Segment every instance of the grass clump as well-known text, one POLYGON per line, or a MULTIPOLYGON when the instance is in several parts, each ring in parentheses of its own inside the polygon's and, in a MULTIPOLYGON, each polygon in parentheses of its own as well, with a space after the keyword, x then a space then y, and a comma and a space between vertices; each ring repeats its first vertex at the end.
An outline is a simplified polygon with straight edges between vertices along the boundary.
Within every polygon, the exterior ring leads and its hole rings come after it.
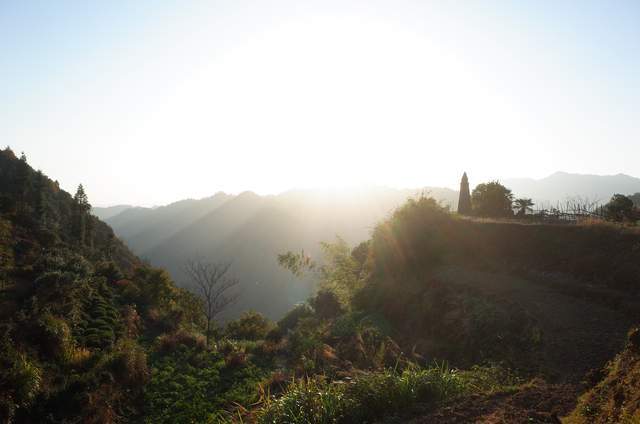
POLYGON ((352 379, 329 381, 322 376, 310 377, 292 381, 281 396, 275 399, 267 397, 263 405, 256 413, 256 422, 261 423, 311 423, 315 424, 334 423, 372 422, 390 415, 402 415, 419 404, 430 404, 434 405, 458 395, 465 390, 465 381, 454 371, 444 365, 425 368, 412 366, 400 371, 392 369, 360 374, 352 379))

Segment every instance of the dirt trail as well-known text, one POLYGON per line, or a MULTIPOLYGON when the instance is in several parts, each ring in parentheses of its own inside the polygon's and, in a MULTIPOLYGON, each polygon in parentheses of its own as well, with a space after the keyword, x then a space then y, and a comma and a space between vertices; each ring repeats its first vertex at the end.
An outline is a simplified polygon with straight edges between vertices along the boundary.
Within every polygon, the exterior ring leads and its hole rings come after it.
POLYGON ((557 423, 575 408, 577 398, 584 387, 582 383, 590 371, 600 369, 622 349, 628 328, 634 324, 634 319, 627 314, 602 305, 562 293, 547 281, 453 267, 442 270, 439 279, 452 285, 471 290, 500 302, 514 302, 534 319, 541 331, 540 360, 545 366, 545 376, 553 385, 539 379, 513 392, 468 396, 408 422, 414 424, 439 423, 557 423))

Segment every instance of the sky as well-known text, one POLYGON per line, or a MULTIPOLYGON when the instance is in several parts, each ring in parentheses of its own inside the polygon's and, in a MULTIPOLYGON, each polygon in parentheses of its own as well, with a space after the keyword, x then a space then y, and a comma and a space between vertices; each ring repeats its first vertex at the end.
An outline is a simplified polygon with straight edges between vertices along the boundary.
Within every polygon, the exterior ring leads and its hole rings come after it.
POLYGON ((249 189, 263 195, 298 188, 380 185, 411 188, 425 186, 457 187, 463 170, 472 182, 519 177, 540 178, 559 170, 579 173, 640 175, 640 1, 345 1, 260 1, 112 0, 107 2, 0 0, 0 144, 26 154, 30 163, 72 192, 82 182, 93 205, 158 205, 185 198, 201 198, 222 190, 235 194, 249 189))

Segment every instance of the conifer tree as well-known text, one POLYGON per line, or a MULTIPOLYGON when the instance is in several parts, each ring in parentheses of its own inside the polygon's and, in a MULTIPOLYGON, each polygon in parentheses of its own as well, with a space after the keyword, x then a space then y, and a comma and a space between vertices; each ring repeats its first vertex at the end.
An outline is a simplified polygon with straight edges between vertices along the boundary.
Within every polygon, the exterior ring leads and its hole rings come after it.
POLYGON ((462 215, 470 215, 472 211, 471 199, 468 179, 465 171, 461 180, 458 207, 458 213, 462 215))
POLYGON ((80 184, 74 197, 76 208, 76 235, 81 246, 86 245, 88 230, 89 211, 92 209, 82 184, 80 184))
POLYGON ((20 218, 23 219, 29 215, 28 195, 29 195, 31 183, 31 173, 26 156, 23 152, 17 165, 17 169, 14 186, 15 199, 17 200, 17 213, 20 218))

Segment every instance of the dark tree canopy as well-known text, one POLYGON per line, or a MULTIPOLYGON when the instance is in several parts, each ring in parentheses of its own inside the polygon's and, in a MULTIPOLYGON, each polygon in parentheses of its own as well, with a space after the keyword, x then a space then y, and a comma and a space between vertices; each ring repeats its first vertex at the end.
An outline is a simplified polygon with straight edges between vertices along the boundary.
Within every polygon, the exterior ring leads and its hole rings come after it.
POLYGON ((79 209, 83 212, 87 213, 91 210, 91 206, 89 202, 88 197, 86 193, 82 184, 80 184, 77 189, 74 199, 79 209))
POLYGON ((636 208, 632 199, 622 194, 615 194, 605 206, 605 215, 607 219, 618 222, 627 221, 635 221, 638 217, 638 211, 636 208))
POLYGON ((513 195, 511 191, 497 181, 493 181, 486 183, 479 184, 473 191, 472 196, 473 213, 478 216, 485 217, 509 217, 513 215, 512 209, 513 195))
POLYGON ((91 244, 91 220, 89 219, 89 215, 91 208, 87 195, 81 183, 77 189, 74 199, 75 205, 75 215, 76 235, 81 246, 88 244, 91 244))
POLYGON ((519 198, 514 201, 514 207, 517 211, 517 216, 521 217, 532 211, 532 206, 534 206, 534 202, 529 198, 519 198))

